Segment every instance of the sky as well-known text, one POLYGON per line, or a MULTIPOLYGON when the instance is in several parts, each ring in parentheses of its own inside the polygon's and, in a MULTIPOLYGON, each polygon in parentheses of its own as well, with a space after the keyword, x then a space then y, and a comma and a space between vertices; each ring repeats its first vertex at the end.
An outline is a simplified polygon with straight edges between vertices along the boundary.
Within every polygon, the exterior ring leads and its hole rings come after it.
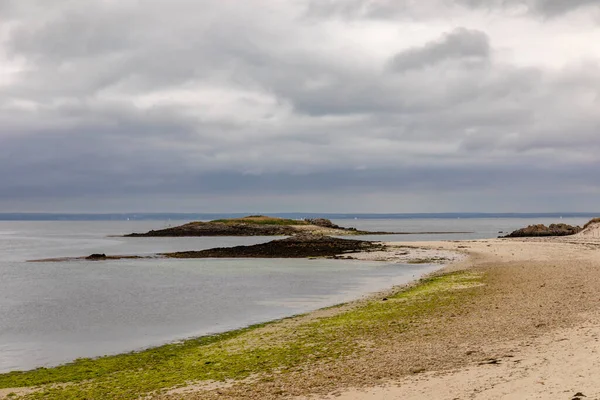
POLYGON ((95 0, 0 0, 0 212, 288 212, 511 212, 600 211, 600 3, 596 0, 95 0))

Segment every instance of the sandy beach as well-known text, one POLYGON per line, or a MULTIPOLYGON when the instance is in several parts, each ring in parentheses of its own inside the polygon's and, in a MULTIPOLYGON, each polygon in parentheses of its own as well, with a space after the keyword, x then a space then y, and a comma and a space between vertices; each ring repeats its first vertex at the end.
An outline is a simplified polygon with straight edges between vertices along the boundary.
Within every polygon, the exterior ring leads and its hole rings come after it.
MULTIPOLYGON (((348 304, 269 324, 214 345, 227 350, 228 357, 237 357, 239 353, 259 354, 267 358, 290 347, 301 348, 300 355, 284 353, 286 357, 299 357, 276 369, 259 367, 258 373, 246 373, 235 379, 188 381, 147 394, 148 398, 173 399, 290 399, 303 400, 326 399, 362 400, 413 399, 547 399, 600 398, 600 293, 600 240, 591 234, 574 237, 409 243, 390 243, 391 251, 364 253, 356 258, 404 262, 433 261, 449 263, 432 280, 422 280, 411 288, 396 288, 348 304)), ((87 393, 104 388, 86 380, 83 387, 66 385, 76 393, 87 393)), ((26 394, 28 389, 2 389, 0 398, 7 393, 26 394)), ((217 363, 230 360, 222 357, 217 363)))
POLYGON ((0 0, 0 400, 252 400, 531 399, 600 400, 600 45, 600 0, 251 0, 247 1, 135 0, 0 0))
MULTIPOLYGON (((328 399, 361 400, 423 399, 563 399, 600 397, 600 342, 600 241, 591 234, 578 237, 522 239, 500 239, 452 242, 389 243, 401 249, 413 248, 423 258, 446 256, 450 253, 459 254, 442 272, 466 271, 483 276, 481 285, 467 302, 452 305, 449 310, 429 316, 426 321, 415 321, 411 328, 386 340, 378 336, 369 347, 369 351, 340 360, 314 364, 292 372, 225 386, 209 391, 181 390, 164 398, 245 398, 260 399, 291 398, 299 400, 328 399)), ((399 253, 389 254, 365 253, 364 258, 393 260, 399 253)))
MULTIPOLYGON (((484 284, 470 302, 455 306, 454 312, 438 315, 413 330, 390 341, 380 341, 372 346, 367 354, 338 362, 315 366, 293 374, 274 378, 269 382, 260 381, 232 387, 218 393, 225 398, 271 398, 369 400, 414 399, 537 399, 578 398, 576 394, 583 394, 589 398, 600 398, 600 342, 600 241, 591 234, 583 237, 531 239, 502 239, 460 242, 411 243, 410 247, 420 247, 427 258, 437 250, 467 252, 470 257, 447 266, 445 271, 466 270, 485 275, 484 284)), ((213 398, 210 393, 197 394, 187 393, 184 398, 213 398)), ((393 243, 399 247, 407 244, 393 243)))
MULTIPOLYGON (((487 240, 467 243, 473 258, 454 268, 475 268, 493 276, 482 302, 465 307, 465 312, 451 321, 436 320, 444 334, 427 341, 431 347, 441 350, 423 364, 424 372, 372 386, 337 391, 330 395, 304 396, 299 398, 352 400, 431 399, 546 399, 600 398, 600 266, 600 242, 594 233, 581 237, 543 239, 487 240), (455 336, 443 350, 439 339, 453 332, 455 336), (463 357, 477 355, 471 359, 463 357)), ((451 250, 457 243, 420 243, 422 247, 440 246, 451 250)), ((401 364, 407 356, 395 359, 401 364)))

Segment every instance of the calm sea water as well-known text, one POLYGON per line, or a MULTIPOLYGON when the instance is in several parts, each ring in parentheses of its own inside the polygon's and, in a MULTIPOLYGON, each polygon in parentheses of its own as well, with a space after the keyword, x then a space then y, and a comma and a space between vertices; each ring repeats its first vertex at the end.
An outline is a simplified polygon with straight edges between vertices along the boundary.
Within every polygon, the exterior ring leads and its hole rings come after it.
MULTIPOLYGON (((30 263, 25 260, 53 257, 87 255, 93 253, 122 254, 147 254, 265 242, 274 238, 120 238, 107 236, 158 229, 186 221, 0 221, 0 372, 54 365, 82 357, 91 357, 134 350, 188 337, 224 331, 304 312, 350 300, 365 294, 407 282, 434 270, 438 266, 390 264, 331 260, 259 260, 255 259, 181 260, 126 260, 95 262, 30 263)), ((469 234, 439 235, 375 236, 366 238, 380 240, 447 240, 496 237, 499 231, 509 231, 531 223, 560 222, 555 219, 428 219, 333 220, 338 224, 368 230, 403 231, 473 231, 469 234)), ((563 219, 567 223, 583 224, 588 218, 563 219)))
POLYGON ((564 223, 572 225, 582 225, 591 220, 590 216, 572 218, 550 217, 528 218, 430 218, 408 219, 356 219, 333 220, 341 226, 353 226, 361 230, 374 231, 399 232, 467 232, 469 233, 447 234, 397 235, 362 236, 358 238, 370 240, 393 241, 421 241, 444 240, 460 240, 494 238, 531 224, 541 224, 564 223))

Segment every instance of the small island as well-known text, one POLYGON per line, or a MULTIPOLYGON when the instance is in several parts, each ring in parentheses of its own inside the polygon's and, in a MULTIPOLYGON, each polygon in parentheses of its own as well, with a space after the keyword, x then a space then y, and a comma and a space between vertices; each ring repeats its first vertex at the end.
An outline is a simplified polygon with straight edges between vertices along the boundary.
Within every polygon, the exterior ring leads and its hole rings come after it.
POLYGON ((532 225, 516 230, 505 236, 500 236, 500 238, 516 238, 539 237, 547 237, 570 236, 580 237, 587 236, 596 237, 600 236, 600 218, 593 218, 582 227, 578 226, 574 226, 562 223, 546 225, 540 224, 532 225))
POLYGON ((226 219, 220 219, 206 222, 196 221, 179 226, 150 231, 145 233, 132 233, 123 236, 128 237, 170 237, 249 236, 291 236, 303 234, 326 236, 371 235, 402 234, 439 234, 462 233, 467 232, 383 232, 379 231, 375 232, 358 230, 351 227, 342 227, 333 223, 328 219, 320 218, 295 220, 259 215, 253 215, 240 218, 226 219))
POLYGON ((541 224, 532 225, 516 230, 509 234, 502 237, 507 238, 532 237, 566 236, 569 236, 577 234, 583 230, 583 228, 560 223, 561 224, 551 224, 548 226, 541 224))
POLYGON ((343 260, 379 261, 383 262, 415 264, 437 264, 456 260, 460 258, 460 254, 439 250, 427 250, 419 246, 399 245, 361 240, 347 239, 318 235, 303 234, 253 245, 248 245, 229 247, 220 247, 200 250, 160 253, 149 255, 120 255, 94 254, 88 256, 52 258, 32 260, 28 262, 103 261, 110 261, 122 259, 194 259, 217 258, 279 258, 314 259, 321 258, 343 260))
POLYGON ((341 239, 322 235, 302 234, 259 244, 243 246, 213 248, 204 250, 163 253, 147 256, 94 254, 84 257, 66 257, 37 260, 29 260, 33 262, 52 262, 85 260, 90 261, 100 261, 124 259, 157 258, 308 258, 319 257, 342 258, 351 253, 382 251, 386 250, 386 246, 382 243, 358 240, 341 239))

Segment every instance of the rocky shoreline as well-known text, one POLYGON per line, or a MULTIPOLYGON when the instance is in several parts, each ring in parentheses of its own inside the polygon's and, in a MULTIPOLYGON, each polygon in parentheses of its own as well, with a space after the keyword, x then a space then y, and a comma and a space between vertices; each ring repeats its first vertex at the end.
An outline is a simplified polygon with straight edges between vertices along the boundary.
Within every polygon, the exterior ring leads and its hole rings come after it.
POLYGON ((239 246, 224 248, 216 248, 198 251, 192 251, 168 253, 160 254, 163 256, 171 258, 298 258, 321 257, 337 257, 345 254, 383 250, 386 246, 379 243, 367 241, 343 239, 325 236, 305 235, 299 235, 288 238, 271 241, 266 243, 248 246, 239 246))
POLYGON ((386 246, 382 243, 358 240, 345 239, 316 235, 296 235, 291 237, 254 245, 215 248, 197 251, 190 251, 163 253, 147 256, 93 254, 85 257, 61 258, 54 258, 38 260, 29 260, 33 262, 88 261, 99 261, 125 259, 158 258, 279 258, 303 258, 322 257, 343 258, 348 254, 369 252, 386 250, 386 246))

